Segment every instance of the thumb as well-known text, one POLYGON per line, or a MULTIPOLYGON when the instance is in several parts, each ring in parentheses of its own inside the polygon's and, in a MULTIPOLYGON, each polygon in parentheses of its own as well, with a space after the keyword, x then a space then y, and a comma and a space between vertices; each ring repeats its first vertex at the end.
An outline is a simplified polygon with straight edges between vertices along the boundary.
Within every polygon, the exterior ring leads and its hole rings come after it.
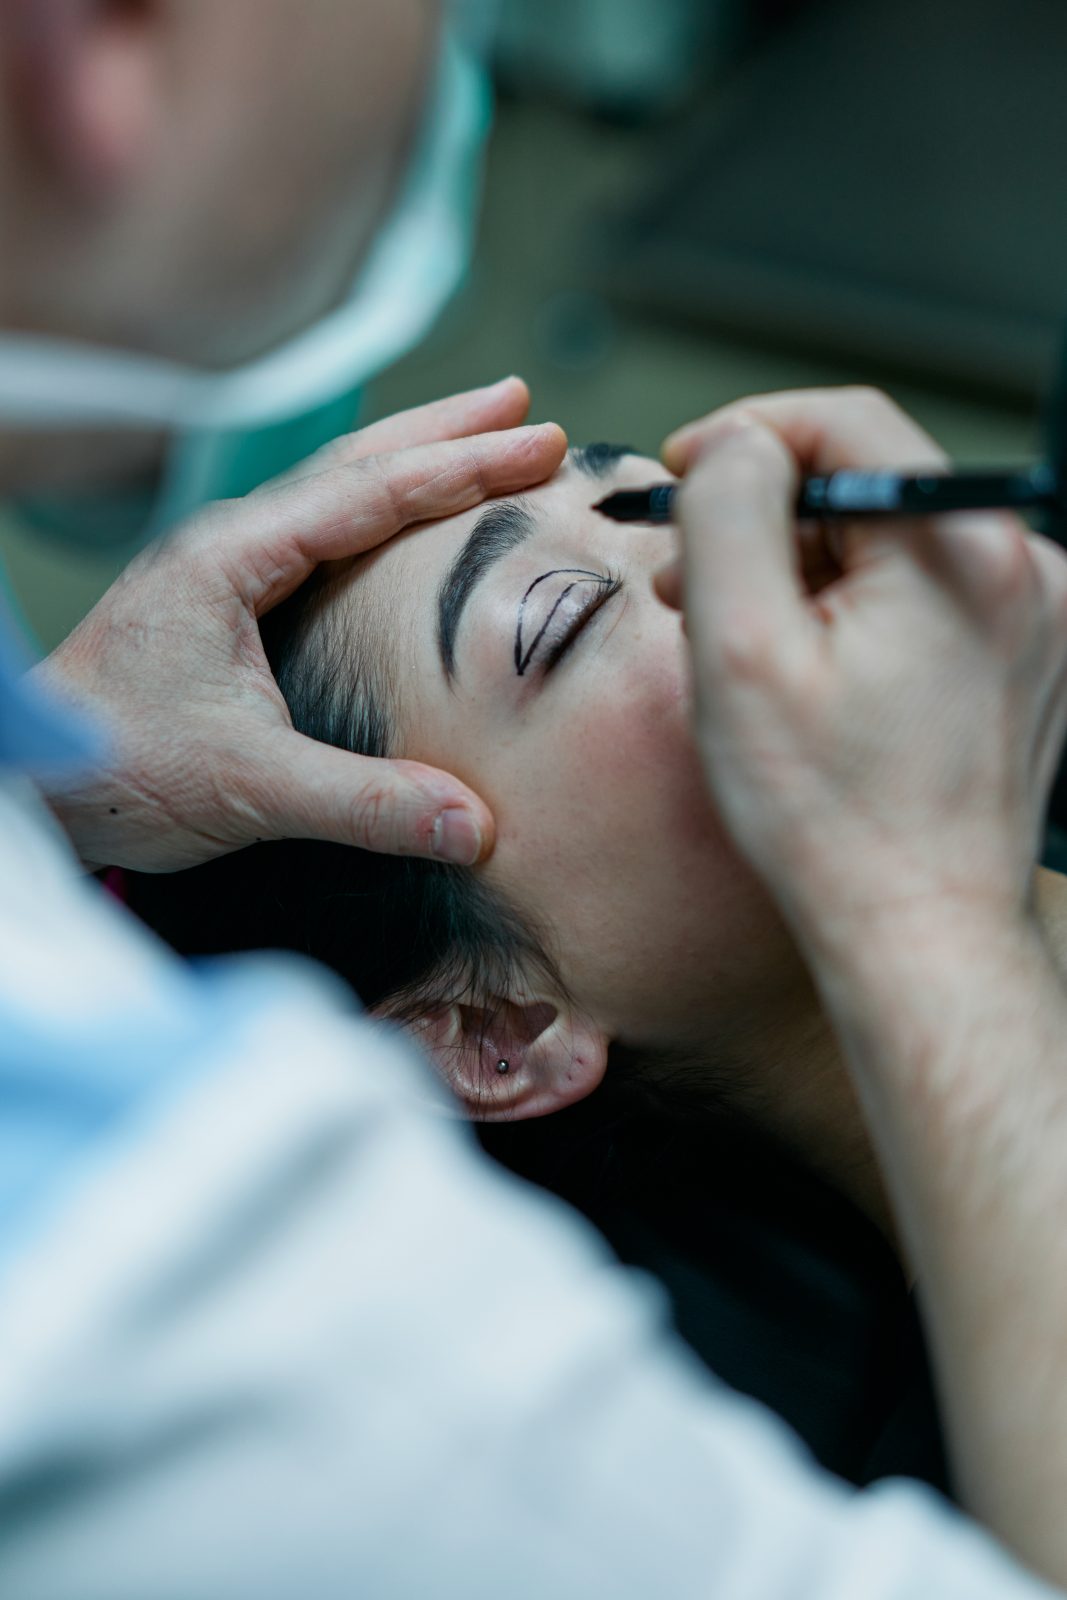
POLYGON ((670 609, 681 611, 684 607, 684 573, 681 555, 672 556, 670 561, 655 572, 653 580, 654 591, 658 599, 670 609))
POLYGON ((492 815, 483 802, 455 777, 421 763, 362 756, 321 744, 294 731, 274 739, 262 767, 265 776, 263 792, 249 797, 264 837, 316 839, 340 843, 378 853, 416 856, 470 867, 491 853, 495 831, 492 815))

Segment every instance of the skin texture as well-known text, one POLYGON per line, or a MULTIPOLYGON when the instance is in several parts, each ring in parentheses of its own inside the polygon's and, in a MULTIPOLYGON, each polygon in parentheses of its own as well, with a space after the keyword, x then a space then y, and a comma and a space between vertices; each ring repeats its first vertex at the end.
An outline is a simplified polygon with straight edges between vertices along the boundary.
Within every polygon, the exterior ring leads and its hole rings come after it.
MULTIPOLYGON (((261 353, 333 308, 348 288, 393 198, 424 111, 442 21, 439 0, 8 0, 0 9, 0 327, 146 351, 209 367, 225 367, 261 353)), ((532 444, 498 436, 526 419, 529 395, 516 380, 424 407, 342 440, 291 476, 289 491, 212 509, 131 566, 42 671, 60 696, 89 706, 113 734, 107 767, 49 796, 84 863, 172 870, 261 838, 297 834, 470 862, 492 848, 493 820, 483 802, 446 774, 345 760, 296 740, 262 654, 255 619, 305 578, 313 561, 363 551, 416 518, 444 514, 494 491, 538 481, 556 467, 564 444, 556 429, 532 444), (464 442, 482 431, 499 437, 478 446, 464 442)), ((123 485, 156 467, 164 440, 152 432, 0 432, 0 493, 123 485)))
MULTIPOLYGON (((427 534, 414 533, 371 558, 359 601, 374 610, 375 589, 401 623, 396 645, 404 749, 421 760, 446 763, 486 798, 498 821, 497 847, 487 873, 537 922, 566 931, 561 963, 567 987, 617 1035, 644 1042, 679 1008, 679 968, 705 975, 709 967, 734 974, 728 946, 752 917, 766 927, 774 919, 714 821, 690 729, 688 668, 680 621, 656 600, 650 582, 670 536, 647 528, 620 528, 588 509, 600 487, 568 465, 549 485, 524 497, 541 531, 495 566, 472 596, 458 631, 456 677, 449 685, 437 660, 435 598, 439 581, 477 518, 466 514, 427 534), (561 567, 620 574, 623 589, 601 607, 556 666, 546 671, 547 634, 523 677, 514 670, 514 644, 519 607, 532 582, 561 567), (647 970, 649 995, 663 990, 663 1013, 634 1002, 629 977, 638 965, 647 970), (712 893, 719 896, 719 925, 736 931, 709 948, 707 907, 712 893), (626 927, 638 902, 651 910, 641 927, 626 927)), ((530 594, 524 619, 529 640, 572 580, 560 571, 530 594)), ((641 482, 658 469, 635 458, 620 467, 618 481, 641 482)), ((571 592, 557 618, 598 595, 601 586, 592 581, 571 592)))
MULTIPOLYGON (((669 589, 677 537, 670 529, 612 524, 590 508, 607 489, 659 482, 664 470, 651 460, 628 457, 599 485, 568 463, 549 483, 521 497, 538 526, 534 537, 497 563, 472 595, 458 629, 453 679, 441 668, 436 637, 438 587, 479 516, 472 512, 406 535, 356 564, 338 595, 351 629, 377 625, 396 685, 401 753, 453 769, 486 798, 497 819, 497 849, 479 871, 548 936, 565 984, 552 993, 534 973, 517 993, 488 1050, 477 1049, 481 1018, 461 1007, 425 1018, 421 1037, 457 1091, 480 1116, 543 1115, 593 1090, 605 1068, 610 1044, 637 1050, 652 1077, 684 1065, 683 1091, 696 1102, 715 1093, 784 1143, 854 1199, 892 1237, 896 1232, 855 1092, 806 953, 776 906, 780 884, 753 871, 719 819, 695 735, 691 664, 679 613, 660 602, 659 590, 669 589), (568 569, 621 578, 621 591, 603 602, 555 668, 544 671, 553 628, 520 677, 515 670, 516 622, 522 615, 525 650, 577 574, 568 569), (498 1054, 513 1064, 504 1080, 494 1073, 498 1054)), ((1036 920, 1061 959, 1066 925, 1063 879, 1041 872, 1034 881, 1036 920)), ((841 567, 813 549, 802 557, 807 583, 830 598, 841 567)), ((595 602, 602 589, 595 578, 578 582, 555 616, 595 602)))
POLYGON ((373 547, 408 525, 548 477, 562 457, 566 441, 553 425, 519 429, 528 402, 524 385, 507 379, 499 385, 417 409, 337 441, 300 469, 242 501, 212 506, 177 534, 139 556, 64 644, 37 670, 54 693, 93 712, 112 736, 107 760, 72 787, 56 787, 50 798, 84 863, 172 871, 267 837, 318 837, 384 851, 422 854, 469 864, 491 849, 493 825, 489 810, 454 777, 416 765, 373 761, 317 745, 296 734, 264 655, 256 620, 306 579, 316 564, 373 547))
POLYGON ((670 440, 664 456, 688 478, 679 503, 684 558, 656 581, 665 598, 684 605, 696 666, 696 729, 710 783, 741 851, 771 885, 803 948, 857 1090, 925 1313, 960 1498, 1033 1566, 1062 1586, 1067 1578, 1062 1502, 1067 1488, 1064 1327, 1067 1323, 1063 1060, 1067 1005, 1061 966, 1063 926, 1048 879, 1035 884, 1032 865, 1046 798, 1067 722, 1067 565, 1063 553, 1010 517, 987 515, 843 528, 835 542, 842 578, 812 601, 798 577, 791 506, 800 473, 931 460, 932 443, 883 396, 864 390, 765 397, 728 410, 670 440))
MULTIPOLYGON (((381 598, 389 603, 408 736, 470 748, 489 733, 481 758, 500 816, 502 850, 490 870, 513 891, 570 908, 580 927, 584 896, 610 909, 618 883, 594 878, 601 849, 623 871, 640 830, 629 800, 639 792, 646 842, 665 856, 663 883, 678 886, 670 840, 657 833, 664 791, 646 785, 645 762, 674 763, 677 848, 699 883, 702 851, 748 919, 743 957, 767 977, 783 969, 780 938, 751 885, 707 832, 694 841, 695 797, 675 718, 687 699, 676 668, 679 637, 643 608, 644 583, 683 613, 694 653, 692 712, 703 773, 740 852, 775 897, 814 977, 819 1002, 796 1005, 767 983, 780 1040, 807 1038, 808 1056, 784 1055, 790 1081, 840 1129, 859 1120, 839 1099, 846 1066, 871 1138, 847 1157, 822 1145, 839 1182, 878 1156, 902 1248, 915 1274, 939 1378, 955 1475, 963 1501, 1036 1569, 1062 1586, 1067 1577, 1062 1508, 1067 1481, 1064 1351, 1067 1193, 1063 1080, 1065 915, 1062 882, 1032 870, 1034 845, 1067 710, 1067 567, 1061 554, 1006 517, 973 517, 837 532, 830 555, 838 573, 812 596, 789 514, 799 472, 929 460, 930 443, 883 398, 865 392, 772 397, 715 419, 668 444, 667 459, 690 478, 680 500, 682 563, 624 543, 633 533, 595 528, 572 495, 573 528, 529 565, 530 548, 511 556, 460 657, 455 710, 430 674, 433 608, 422 595, 398 627, 402 543, 373 559, 381 598), (601 564, 620 566, 639 587, 625 652, 611 654, 628 614, 605 618, 565 664, 575 680, 550 731, 536 722, 549 690, 514 705, 514 613, 540 568, 601 564), (572 819, 548 835, 538 812, 540 789, 571 802, 572 819), (597 766, 608 771, 593 808, 575 804, 597 766), (546 855, 526 877, 520 859, 524 842, 546 855), (572 857, 559 833, 582 839, 572 857)), ((568 971, 586 986, 581 1002, 635 1022, 659 998, 639 966, 658 935, 672 941, 670 979, 683 995, 691 978, 665 896, 636 868, 642 896, 609 946, 616 961, 636 958, 627 995, 613 990, 595 954, 575 944, 568 971)), ((551 1108, 543 1084, 588 1074, 604 1022, 587 1014, 555 1037, 547 1024, 518 1059, 517 1115, 551 1108)), ((451 1076, 476 1085, 479 1066, 463 1043, 463 1018, 430 1017, 425 1033, 451 1076)), ((766 1035, 749 1060, 774 1071, 766 1035)), ((543 490, 544 498, 566 494, 567 475, 543 490)), ((814 1155, 821 1142, 809 1116, 805 1136, 814 1155)), ((771 1082, 765 1104, 790 1107, 771 1082)), ((709 966, 706 993, 724 1005, 709 966)))
POLYGON ((684 544, 684 603, 699 660, 697 730, 709 777, 745 855, 785 887, 792 923, 809 942, 848 949, 869 941, 871 921, 911 920, 927 904, 935 913, 1018 915, 1026 908, 1045 804, 1067 721, 1064 691, 1064 619, 1067 614, 1067 563, 1062 550, 1004 513, 841 525, 833 534, 842 576, 812 600, 798 574, 791 503, 800 472, 826 472, 845 465, 907 463, 944 471, 944 454, 898 408, 871 390, 773 397, 728 409, 689 445, 668 445, 668 457, 692 468, 678 500, 684 544), (923 654, 902 657, 901 641, 922 637, 923 654), (827 840, 826 818, 837 818, 838 837, 827 840))
MULTIPOLYGON (((457 632, 454 676, 448 681, 437 646, 437 590, 481 513, 473 511, 403 536, 355 563, 336 593, 347 628, 373 631, 392 674, 399 715, 398 751, 403 757, 446 766, 486 799, 497 821, 496 850, 478 871, 548 937, 564 986, 550 990, 537 973, 526 974, 482 1050, 482 1014, 462 1007, 429 1015, 417 1032, 455 1089, 482 1118, 543 1115, 589 1093, 601 1079, 612 1043, 637 1051, 653 1076, 684 1066, 687 1090, 698 1102, 712 1087, 838 1182, 887 1227, 881 1195, 849 1083, 802 960, 767 891, 733 846, 712 805, 692 727, 691 669, 681 619, 656 596, 652 579, 674 547, 671 529, 614 525, 590 508, 610 488, 646 484, 665 476, 657 462, 627 456, 597 483, 568 462, 552 480, 520 497, 537 525, 532 538, 496 563, 471 595, 457 632), (523 602, 526 649, 573 578, 571 567, 621 578, 621 590, 597 610, 552 671, 545 670, 552 627, 521 677, 515 670, 515 630, 523 602), (500 1055, 512 1064, 504 1078, 494 1070, 500 1055)), ((562 601, 557 627, 602 593, 591 579, 562 601)))

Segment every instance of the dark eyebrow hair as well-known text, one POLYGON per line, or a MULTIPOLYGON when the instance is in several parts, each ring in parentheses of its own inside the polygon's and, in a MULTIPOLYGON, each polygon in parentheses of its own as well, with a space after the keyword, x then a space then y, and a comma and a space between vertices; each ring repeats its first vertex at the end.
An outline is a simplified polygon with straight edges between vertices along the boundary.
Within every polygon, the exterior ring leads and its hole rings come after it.
POLYGON ((449 569, 439 590, 437 606, 438 620, 437 632, 439 653, 447 678, 452 680, 455 670, 455 642, 462 613, 475 588, 493 565, 532 536, 537 524, 523 500, 508 500, 491 504, 482 514, 449 569))
MULTIPOLYGON (((437 601, 437 637, 439 654, 448 681, 455 676, 455 643, 462 614, 473 591, 494 563, 527 540, 537 528, 529 506, 520 498, 491 503, 479 518, 442 582, 437 601)), ((568 461, 589 479, 600 480, 607 478, 615 464, 626 456, 641 454, 634 447, 597 441, 568 451, 568 461)))
POLYGON ((611 468, 624 457, 642 454, 633 446, 601 442, 573 448, 569 452, 569 461, 580 471, 592 479, 600 480, 610 475, 611 468))

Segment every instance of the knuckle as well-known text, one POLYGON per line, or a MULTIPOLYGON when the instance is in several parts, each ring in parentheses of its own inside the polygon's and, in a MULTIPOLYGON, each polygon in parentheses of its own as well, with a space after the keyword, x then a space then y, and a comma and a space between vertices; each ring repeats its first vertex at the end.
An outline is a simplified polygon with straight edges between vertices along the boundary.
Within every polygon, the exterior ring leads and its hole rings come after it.
POLYGON ((369 516, 372 522, 394 524, 399 528, 405 525, 409 517, 410 488, 403 477, 390 467, 390 456, 371 457, 354 462, 343 469, 346 480, 352 492, 359 500, 362 511, 369 516))
POLYGON ((494 489, 493 465, 501 465, 501 460, 467 441, 435 446, 415 472, 409 465, 403 475, 392 476, 381 462, 377 463, 379 488, 383 506, 398 528, 431 515, 446 515, 487 497, 494 489))
MULTIPOLYGON (((490 492, 489 458, 481 448, 472 444, 463 447, 452 467, 449 476, 460 481, 456 486, 472 490, 482 498, 490 492)), ((520 460, 530 454, 533 447, 529 437, 519 440, 518 453, 520 460)))
POLYGON ((357 847, 368 851, 394 853, 397 842, 397 819, 388 789, 377 783, 370 783, 356 796, 351 808, 351 832, 353 841, 357 847))
POLYGON ((414 780, 399 774, 396 763, 375 759, 371 764, 375 770, 351 801, 348 817, 348 833, 355 847, 378 854, 399 855, 413 852, 425 853, 435 820, 441 808, 441 802, 414 780))

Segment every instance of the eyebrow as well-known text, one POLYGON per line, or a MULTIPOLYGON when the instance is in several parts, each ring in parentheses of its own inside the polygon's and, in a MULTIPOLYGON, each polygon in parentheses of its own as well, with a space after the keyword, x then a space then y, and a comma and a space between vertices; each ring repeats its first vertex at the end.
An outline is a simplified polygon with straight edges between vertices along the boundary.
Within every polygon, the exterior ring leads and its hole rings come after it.
POLYGON ((570 463, 586 476, 595 480, 601 480, 609 476, 613 467, 624 457, 641 454, 637 448, 629 445, 598 442, 571 449, 568 453, 570 463))
POLYGON ((530 538, 536 531, 537 523, 523 500, 509 500, 490 505, 482 514, 449 569, 440 587, 437 604, 438 625, 437 629, 438 649, 446 676, 451 682, 455 673, 455 643, 462 614, 474 590, 494 564, 530 538))
MULTIPOLYGON (((437 599, 437 644, 442 666, 449 683, 454 679, 456 639, 463 612, 475 589, 494 564, 529 539, 539 526, 526 502, 520 498, 493 503, 482 513, 444 578, 437 599)), ((616 463, 626 456, 639 453, 631 446, 599 442, 571 449, 568 453, 569 462, 589 479, 599 480, 608 477, 616 463)))

